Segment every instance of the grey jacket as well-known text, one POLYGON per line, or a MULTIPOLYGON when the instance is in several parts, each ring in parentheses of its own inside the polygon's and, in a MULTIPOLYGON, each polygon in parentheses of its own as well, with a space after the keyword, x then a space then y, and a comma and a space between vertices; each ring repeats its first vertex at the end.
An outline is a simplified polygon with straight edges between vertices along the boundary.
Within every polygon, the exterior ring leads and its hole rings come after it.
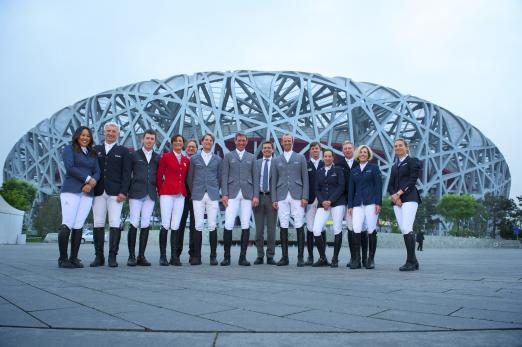
POLYGON ((275 202, 284 200, 289 192, 293 200, 308 199, 309 193, 309 184, 306 158, 301 154, 293 152, 288 163, 283 154, 272 160, 271 168, 271 178, 270 185, 272 201, 275 202))
POLYGON ((241 190, 244 199, 250 200, 254 197, 259 198, 259 174, 256 170, 255 159, 253 154, 245 151, 241 160, 239 159, 239 155, 235 149, 225 155, 221 167, 221 191, 223 196, 227 196, 230 198, 235 198, 241 190))
POLYGON ((208 194, 211 200, 215 201, 220 199, 220 175, 222 159, 214 153, 207 167, 200 153, 197 153, 190 158, 190 163, 187 178, 187 182, 191 195, 192 200, 202 200, 205 192, 208 194))

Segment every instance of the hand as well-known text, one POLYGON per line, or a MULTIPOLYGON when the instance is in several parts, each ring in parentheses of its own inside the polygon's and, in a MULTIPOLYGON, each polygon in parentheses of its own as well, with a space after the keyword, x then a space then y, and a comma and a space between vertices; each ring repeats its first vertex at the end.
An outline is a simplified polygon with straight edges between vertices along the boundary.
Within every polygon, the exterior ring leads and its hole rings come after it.
POLYGON ((352 217, 353 215, 353 208, 349 208, 348 211, 349 216, 352 217))
POLYGON ((393 203, 396 204, 398 203, 396 202, 399 198, 398 194, 396 193, 392 195, 390 196, 392 197, 390 197, 393 203))
POLYGON ((301 207, 305 208, 307 205, 308 204, 308 200, 306 199, 301 199, 301 207))
POLYGON ((381 206, 379 205, 375 205, 375 213, 378 214, 379 214, 381 210, 381 206))
POLYGON ((97 183, 97 181, 95 179, 91 178, 88 182, 88 184, 92 187, 94 187, 97 183))
POLYGON ((228 206, 228 196, 224 195, 223 197, 222 195, 222 202, 225 208, 229 207, 228 206))
POLYGON ((395 203, 396 206, 401 207, 403 203, 400 198, 396 200, 395 203))
POLYGON ((257 207, 259 204, 259 199, 257 197, 253 197, 252 201, 252 205, 253 207, 257 207))
POLYGON ((324 200, 326 201, 323 201, 322 205, 325 210, 327 210, 331 205, 331 201, 330 201, 324 200))
POLYGON ((81 190, 83 191, 81 192, 88 193, 90 192, 92 188, 89 184, 84 184, 86 185, 83 185, 81 190))
POLYGON ((116 200, 119 204, 120 203, 126 200, 126 195, 122 193, 121 193, 117 195, 116 200))
POLYGON ((277 210, 278 208, 278 203, 277 202, 273 202, 272 205, 273 208, 277 210))

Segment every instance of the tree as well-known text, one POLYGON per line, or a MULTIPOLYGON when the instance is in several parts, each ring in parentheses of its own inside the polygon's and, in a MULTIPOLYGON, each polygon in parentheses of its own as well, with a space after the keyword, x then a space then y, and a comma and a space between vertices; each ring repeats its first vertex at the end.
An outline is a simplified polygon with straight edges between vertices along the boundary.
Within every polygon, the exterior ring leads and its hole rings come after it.
POLYGON ((422 198, 422 202, 419 206, 417 211, 415 223, 418 229, 427 233, 433 232, 433 230, 437 227, 438 219, 434 217, 437 213, 437 205, 438 199, 434 194, 429 194, 422 198))
POLYGON ((382 232, 383 225, 392 232, 399 229, 396 222, 394 213, 393 209, 389 195, 385 195, 382 201, 383 201, 379 215, 379 231, 382 232))
POLYGON ((440 200, 436 208, 438 213, 444 218, 456 225, 456 233, 458 236, 461 225, 468 226, 470 218, 474 216, 479 206, 479 202, 472 196, 468 194, 461 195, 451 194, 445 194, 440 200))
POLYGON ((11 179, 4 181, 0 190, 0 193, 5 200, 12 206, 17 209, 24 211, 29 211, 32 207, 33 202, 36 196, 37 190, 31 183, 21 180, 15 178, 11 178, 11 179))
POLYGON ((51 196, 37 207, 35 213, 33 220, 33 228, 37 230, 40 236, 44 236, 50 232, 57 232, 60 226, 62 221, 61 214, 61 205, 60 200, 58 196, 51 196))
POLYGON ((495 238, 497 234, 497 228, 502 224, 506 225, 508 220, 510 216, 510 212, 516 207, 515 203, 512 200, 502 196, 496 196, 489 193, 484 196, 482 203, 484 210, 485 217, 491 227, 491 238, 495 238))

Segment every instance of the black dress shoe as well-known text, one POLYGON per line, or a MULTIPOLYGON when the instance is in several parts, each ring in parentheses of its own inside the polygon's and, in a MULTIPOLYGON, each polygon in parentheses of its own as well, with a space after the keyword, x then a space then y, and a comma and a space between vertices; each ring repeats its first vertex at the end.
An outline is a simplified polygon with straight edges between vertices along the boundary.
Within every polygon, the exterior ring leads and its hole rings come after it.
POLYGON ((277 265, 277 264, 272 257, 268 257, 270 258, 267 258, 267 265, 277 265))
POLYGON ((255 261, 254 260, 254 265, 259 265, 264 263, 264 259, 261 257, 257 257, 255 261))
POLYGON ((311 266, 314 262, 314 258, 312 257, 308 257, 306 262, 303 264, 306 266, 311 266))
POLYGON ((223 266, 229 266, 230 264, 230 259, 229 257, 225 257, 221 262, 220 265, 223 266))
POLYGON ((313 264, 312 263, 312 267, 324 267, 328 266, 329 263, 327 262, 326 258, 319 258, 319 260, 313 264))
POLYGON ((143 256, 144 257, 138 256, 137 259, 137 265, 140 266, 151 266, 151 263, 143 256))
POLYGON ((211 256, 210 258, 210 262, 208 263, 212 266, 214 266, 218 265, 218 262, 215 256, 211 256))

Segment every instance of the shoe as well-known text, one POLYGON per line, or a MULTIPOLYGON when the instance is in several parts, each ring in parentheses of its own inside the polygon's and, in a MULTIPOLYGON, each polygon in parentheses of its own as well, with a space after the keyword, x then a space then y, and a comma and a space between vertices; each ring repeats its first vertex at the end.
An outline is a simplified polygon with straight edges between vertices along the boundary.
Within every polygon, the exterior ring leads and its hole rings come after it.
POLYGON ((254 260, 254 265, 260 265, 264 263, 264 261, 263 257, 257 257, 255 261, 254 260))
POLYGON ((127 263, 127 266, 129 266, 133 267, 137 265, 137 262, 135 254, 135 247, 137 235, 137 228, 135 227, 131 224, 129 227, 128 234, 127 233, 128 245, 129 255, 127 263))
POLYGON ((105 233, 105 229, 103 228, 94 228, 93 231, 93 243, 95 250, 95 259, 90 263, 90 267, 94 267, 103 266, 105 265, 104 251, 105 233))
POLYGON ((115 228, 111 227, 110 229, 109 240, 109 249, 108 266, 111 267, 117 267, 118 265, 117 261, 117 257, 121 235, 121 229, 119 228, 115 228))
POLYGON ((69 261, 73 266, 75 268, 83 268, 84 266, 81 261, 78 257, 78 254, 81 242, 82 236, 82 229, 72 229, 71 238, 71 253, 69 261))
POLYGON ((169 266, 169 263, 166 256, 166 250, 167 240, 168 230, 163 227, 161 227, 159 234, 159 242, 160 254, 159 265, 162 266, 169 266))
POLYGON ((311 266, 314 267, 321 267, 328 266, 328 263, 326 259, 325 251, 324 240, 322 236, 316 236, 315 239, 315 243, 320 255, 320 257, 317 262, 316 262, 311 266))
POLYGON ((353 241, 353 246, 355 253, 354 262, 350 265, 350 269, 361 269, 361 233, 354 233, 352 241, 353 241))
POLYGON ((296 228, 297 240, 298 246, 298 250, 297 267, 304 267, 305 265, 303 258, 304 258, 304 248, 305 240, 304 229, 305 228, 301 227, 300 228, 296 228))
POLYGON ((369 252, 368 259, 366 267, 366 269, 373 269, 375 268, 374 259, 376 250, 377 242, 377 231, 373 231, 372 233, 368 234, 368 242, 369 252))
POLYGON ((145 251, 148 240, 149 233, 150 227, 145 227, 147 228, 141 228, 140 230, 139 243, 139 250, 137 260, 137 265, 140 266, 151 266, 151 264, 145 257, 145 251))
POLYGON ((202 234, 202 231, 195 230, 194 229, 192 238, 193 237, 192 241, 193 243, 193 247, 192 256, 190 260, 190 265, 202 265, 201 258, 202 234))
POLYGON ((217 256, 217 231, 215 230, 211 230, 213 231, 209 231, 209 241, 211 250, 210 255, 210 266, 214 266, 218 265, 217 256))
POLYGON ((230 264, 230 254, 232 239, 232 230, 230 230, 224 229, 223 234, 224 257, 220 264, 222 266, 229 266, 230 264))
POLYGON ((58 261, 58 266, 61 268, 73 268, 75 267, 70 261, 68 257, 67 250, 69 242, 70 233, 71 233, 70 229, 65 225, 61 225, 58 235, 58 239, 59 251, 60 255, 58 261))
POLYGON ((267 260, 267 265, 277 265, 277 264, 272 257, 268 257, 267 260))
POLYGON ((247 251, 248 247, 249 238, 250 230, 248 229, 242 229, 241 236, 241 244, 240 255, 238 263, 238 265, 243 266, 251 266, 250 262, 247 261, 246 256, 247 251))
POLYGON ((280 239, 281 243, 282 255, 281 259, 277 262, 277 266, 286 266, 289 264, 288 253, 288 228, 280 228, 280 239))
POLYGON ((334 252, 330 266, 333 268, 337 268, 338 266, 338 257, 342 244, 342 233, 341 233, 334 235, 334 252))
POLYGON ((415 244, 415 240, 413 232, 409 232, 411 233, 405 234, 404 233, 403 237, 407 253, 407 257, 406 262, 404 265, 399 268, 399 271, 414 271, 416 270, 416 266, 414 262, 413 261, 413 255, 415 244), (412 246, 412 241, 413 243, 413 249, 412 246))
POLYGON ((178 230, 171 230, 170 244, 171 248, 171 258, 169 264, 175 266, 182 266, 178 254, 178 241, 179 235, 178 230))

